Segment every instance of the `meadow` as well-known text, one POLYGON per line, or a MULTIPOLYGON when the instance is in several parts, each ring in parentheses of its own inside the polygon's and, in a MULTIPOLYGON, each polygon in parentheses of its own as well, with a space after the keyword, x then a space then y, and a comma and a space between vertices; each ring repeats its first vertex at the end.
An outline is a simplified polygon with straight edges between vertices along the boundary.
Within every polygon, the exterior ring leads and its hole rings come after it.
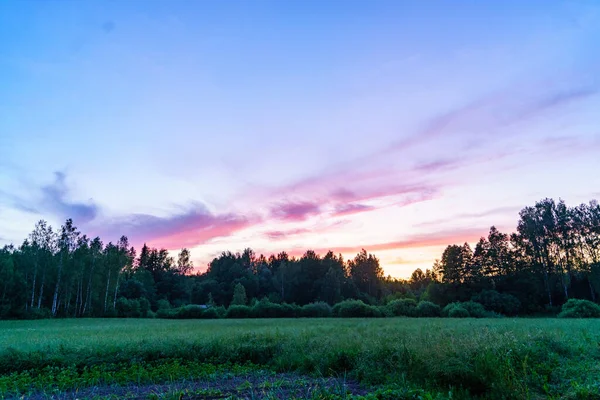
POLYGON ((205 398, 314 398, 332 399, 353 398, 459 399, 463 398, 518 399, 558 398, 581 399, 600 398, 600 320, 528 319, 445 319, 433 318, 337 319, 162 320, 158 319, 78 319, 26 321, 0 321, 0 395, 5 398, 19 396, 30 398, 205 398))

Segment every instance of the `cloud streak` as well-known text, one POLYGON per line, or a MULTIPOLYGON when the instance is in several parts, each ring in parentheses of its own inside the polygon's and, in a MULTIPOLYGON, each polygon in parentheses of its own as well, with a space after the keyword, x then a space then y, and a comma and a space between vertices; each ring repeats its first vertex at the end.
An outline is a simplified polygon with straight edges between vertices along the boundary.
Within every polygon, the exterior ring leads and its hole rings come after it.
POLYGON ((86 203, 72 202, 67 199, 68 193, 68 189, 66 185, 66 175, 62 172, 55 172, 55 180, 52 184, 42 188, 43 198, 41 206, 60 216, 64 219, 71 218, 77 223, 81 223, 85 224, 94 220, 98 214, 99 207, 91 201, 87 205, 86 203))
POLYGON ((271 208, 271 216, 277 219, 285 221, 302 221, 307 219, 308 217, 319 214, 321 210, 320 206, 316 203, 307 201, 302 202, 295 202, 281 203, 271 208))
POLYGON ((113 221, 109 224, 103 224, 103 235, 115 238, 122 234, 128 236, 131 242, 139 246, 144 243, 158 247, 164 247, 168 249, 178 249, 182 247, 193 247, 206 243, 215 238, 229 236, 254 224, 257 221, 235 214, 216 215, 211 213, 202 205, 197 205, 183 213, 165 217, 161 217, 145 214, 134 214, 113 221))
MULTIPOLYGON (((340 246, 335 246, 311 249, 319 254, 324 254, 330 250, 336 253, 350 254, 357 253, 364 249, 371 252, 397 250, 449 245, 454 244, 461 244, 465 242, 475 242, 487 234, 488 229, 471 228, 461 229, 435 232, 424 234, 414 235, 402 240, 362 245, 340 246)), ((290 255, 299 256, 303 254, 307 250, 301 249, 295 249, 290 251, 290 255)))

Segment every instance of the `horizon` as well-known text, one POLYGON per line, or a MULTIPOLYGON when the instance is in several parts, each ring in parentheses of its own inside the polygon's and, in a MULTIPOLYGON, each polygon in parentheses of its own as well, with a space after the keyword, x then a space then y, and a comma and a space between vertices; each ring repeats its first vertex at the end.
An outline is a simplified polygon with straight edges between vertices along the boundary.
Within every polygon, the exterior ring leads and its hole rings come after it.
POLYGON ((189 248, 198 269, 223 251, 255 250, 257 254, 329 249, 347 259, 362 248, 378 257, 386 275, 406 279, 416 268, 429 269, 448 244, 476 243, 493 226, 508 234, 515 231, 519 210, 543 198, 562 198, 571 207, 600 197, 599 161, 600 53, 592 51, 600 40, 600 4, 593 1, 466 3, 461 8, 442 1, 423 3, 340 1, 191 3, 178 1, 110 3, 94 1, 83 3, 0 3, 0 35, 11 38, 0 46, 0 136, 0 245, 20 243, 42 218, 57 228, 69 217, 82 232, 114 243, 124 234, 138 250, 143 243, 175 252, 189 248))

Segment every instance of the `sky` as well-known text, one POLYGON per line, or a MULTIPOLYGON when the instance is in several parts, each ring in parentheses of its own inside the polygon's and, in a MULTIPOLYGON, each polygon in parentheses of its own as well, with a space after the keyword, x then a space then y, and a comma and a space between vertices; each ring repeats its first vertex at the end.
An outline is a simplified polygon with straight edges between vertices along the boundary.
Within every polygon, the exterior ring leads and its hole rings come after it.
POLYGON ((575 205, 600 197, 600 2, 595 0, 482 2, 349 0, 229 1, 6 1, 0 2, 0 244, 21 243, 41 218, 58 227, 69 217, 88 236, 100 236, 106 244, 125 234, 138 249, 143 243, 173 251, 188 247, 199 271, 223 250, 240 251, 248 247, 266 255, 283 251, 299 257, 308 248, 324 254, 329 249, 350 258, 363 248, 379 257, 386 275, 408 277, 415 268, 429 268, 448 244, 474 243, 494 225, 507 233, 515 229, 520 209, 548 196, 575 205))

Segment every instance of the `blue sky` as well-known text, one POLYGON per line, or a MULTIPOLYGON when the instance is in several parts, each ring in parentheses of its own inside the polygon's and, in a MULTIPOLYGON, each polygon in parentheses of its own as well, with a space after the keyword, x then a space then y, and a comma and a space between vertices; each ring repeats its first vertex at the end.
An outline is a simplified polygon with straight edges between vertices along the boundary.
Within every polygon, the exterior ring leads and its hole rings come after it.
POLYGON ((428 267, 447 244, 474 241, 494 224, 507 231, 515 228, 518 210, 544 197, 561 197, 571 205, 600 197, 600 93, 600 4, 595 1, 462 1, 339 1, 105 1, 1 2, 0 13, 0 243, 21 242, 41 217, 58 226, 68 216, 84 231, 110 242, 125 234, 137 245, 145 242, 175 250, 189 246, 199 268, 220 251, 253 247, 259 252, 323 250, 330 248, 350 255, 362 247, 379 255, 386 273, 404 277, 416 267, 428 267))

